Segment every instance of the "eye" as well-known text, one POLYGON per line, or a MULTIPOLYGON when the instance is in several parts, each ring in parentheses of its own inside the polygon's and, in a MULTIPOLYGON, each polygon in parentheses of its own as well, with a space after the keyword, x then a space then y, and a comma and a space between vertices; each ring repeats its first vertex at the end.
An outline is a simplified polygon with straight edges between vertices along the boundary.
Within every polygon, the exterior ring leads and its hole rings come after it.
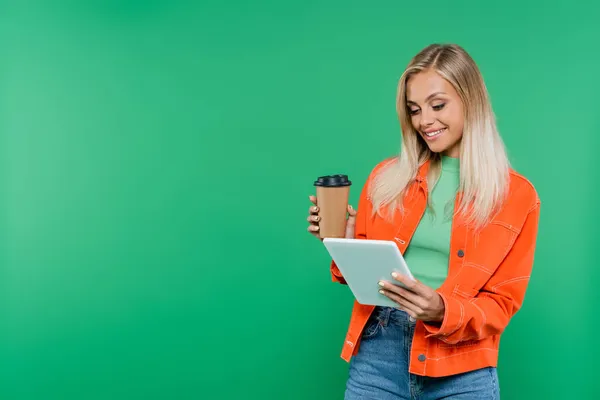
POLYGON ((436 105, 432 106, 432 107, 435 111, 439 111, 443 109, 445 105, 445 103, 443 103, 436 105))
POLYGON ((409 114, 412 116, 417 114, 420 110, 418 109, 409 109, 409 114))

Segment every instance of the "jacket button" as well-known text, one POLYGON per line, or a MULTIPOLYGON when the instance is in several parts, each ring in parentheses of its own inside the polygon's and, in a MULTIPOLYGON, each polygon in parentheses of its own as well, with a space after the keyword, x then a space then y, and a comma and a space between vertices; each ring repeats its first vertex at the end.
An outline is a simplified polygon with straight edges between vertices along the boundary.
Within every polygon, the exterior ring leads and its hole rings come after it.
POLYGON ((462 257, 461 258, 464 256, 464 252, 461 248, 457 253, 458 257, 462 257))
POLYGON ((420 354, 418 357, 418 360, 422 362, 423 362, 427 359, 426 358, 424 354, 420 354))

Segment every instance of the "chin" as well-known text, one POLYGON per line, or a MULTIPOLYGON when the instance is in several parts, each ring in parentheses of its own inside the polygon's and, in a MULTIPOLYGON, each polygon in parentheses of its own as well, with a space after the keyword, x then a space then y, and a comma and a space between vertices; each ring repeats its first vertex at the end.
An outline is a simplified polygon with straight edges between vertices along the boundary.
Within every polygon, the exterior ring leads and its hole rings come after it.
POLYGON ((444 153, 447 149, 447 147, 443 146, 428 146, 429 150, 435 153, 444 153))

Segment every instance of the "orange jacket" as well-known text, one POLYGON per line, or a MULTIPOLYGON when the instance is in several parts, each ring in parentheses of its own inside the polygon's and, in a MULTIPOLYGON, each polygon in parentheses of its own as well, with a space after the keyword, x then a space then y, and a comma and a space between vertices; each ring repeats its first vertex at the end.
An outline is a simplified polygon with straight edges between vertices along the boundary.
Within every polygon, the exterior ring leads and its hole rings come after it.
MULTIPOLYGON (((479 232, 478 237, 462 222, 460 216, 455 217, 452 225, 448 277, 438 291, 445 304, 445 315, 442 323, 435 326, 419 320, 416 324, 409 364, 409 372, 418 375, 437 377, 460 373, 488 366, 497 366, 500 336, 512 317, 522 305, 532 269, 538 226, 540 203, 536 190, 528 180, 511 170, 510 175, 510 193, 502 209, 490 223, 479 232)), ((416 180, 410 189, 414 196, 408 196, 404 201, 404 208, 411 211, 403 215, 396 215, 393 225, 378 216, 372 216, 372 204, 368 197, 367 189, 375 171, 384 164, 376 166, 363 188, 358 205, 355 238, 387 240, 395 241, 401 252, 405 251, 426 207, 427 195, 426 177, 429 163, 424 164, 419 170, 416 180)), ((362 332, 375 306, 361 305, 355 301, 341 357, 347 361, 358 352, 362 332)), ((337 282, 345 283, 344 279, 333 261, 331 267, 332 279, 337 282)))

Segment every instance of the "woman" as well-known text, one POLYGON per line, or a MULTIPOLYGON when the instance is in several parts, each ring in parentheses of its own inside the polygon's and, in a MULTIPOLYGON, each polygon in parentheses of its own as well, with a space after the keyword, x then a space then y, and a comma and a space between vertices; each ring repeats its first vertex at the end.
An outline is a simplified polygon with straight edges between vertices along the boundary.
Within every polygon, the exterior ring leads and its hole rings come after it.
MULTIPOLYGON (((458 45, 429 45, 413 58, 398 83, 397 108, 403 134, 400 155, 382 162, 373 169, 361 193, 357 212, 348 206, 347 237, 395 241, 414 275, 414 281, 402 276, 393 276, 379 283, 383 294, 397 303, 397 308, 367 306, 355 303, 341 357, 350 362, 349 378, 346 387, 345 399, 494 399, 499 397, 499 384, 496 370, 500 337, 511 318, 521 306, 530 277, 537 235, 540 201, 532 183, 510 168, 480 71, 470 56, 458 45)), ((312 206, 309 212, 309 231, 318 237, 317 199, 311 195, 312 206)), ((343 276, 332 261, 331 270, 334 281, 345 283, 343 276)))

